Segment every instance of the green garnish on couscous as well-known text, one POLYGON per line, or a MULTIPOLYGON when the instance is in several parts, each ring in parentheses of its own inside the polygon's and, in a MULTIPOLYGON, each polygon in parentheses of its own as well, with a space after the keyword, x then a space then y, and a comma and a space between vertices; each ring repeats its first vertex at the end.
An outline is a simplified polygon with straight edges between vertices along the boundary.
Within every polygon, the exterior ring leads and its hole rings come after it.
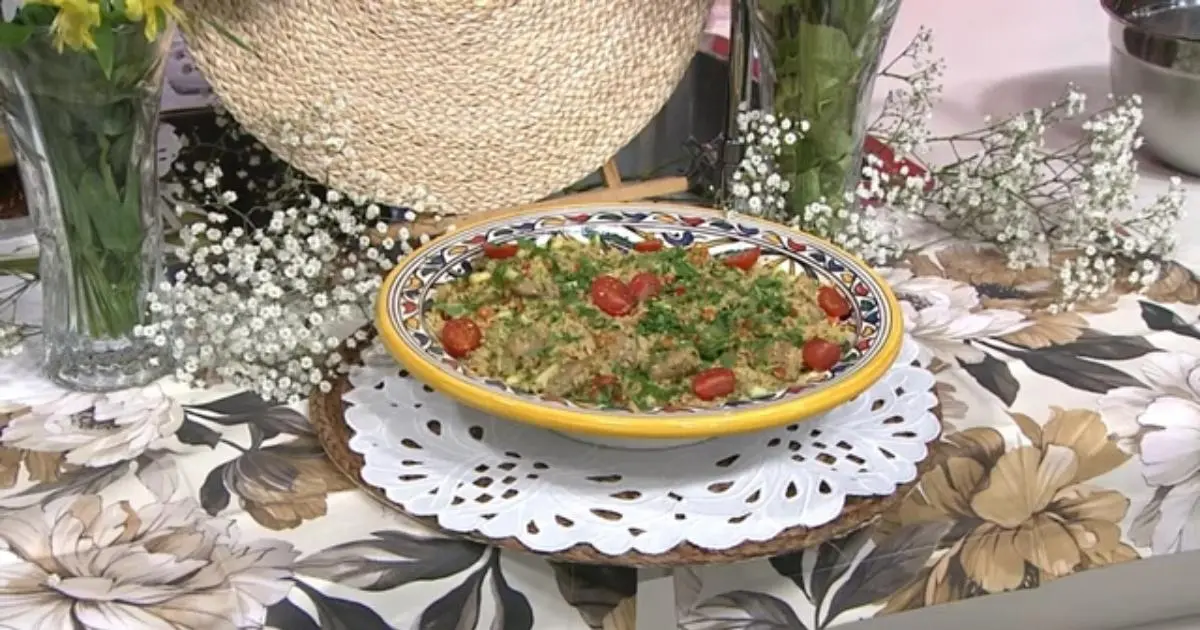
POLYGON ((499 379, 515 389, 571 401, 586 406, 644 411, 658 408, 711 406, 732 400, 757 398, 820 378, 838 362, 854 336, 850 302, 836 289, 759 263, 760 250, 752 247, 714 258, 705 247, 673 248, 654 240, 637 242, 628 253, 595 240, 585 243, 557 236, 543 247, 527 240, 485 245, 485 258, 468 276, 440 286, 434 296, 428 322, 446 350, 479 377, 499 379))

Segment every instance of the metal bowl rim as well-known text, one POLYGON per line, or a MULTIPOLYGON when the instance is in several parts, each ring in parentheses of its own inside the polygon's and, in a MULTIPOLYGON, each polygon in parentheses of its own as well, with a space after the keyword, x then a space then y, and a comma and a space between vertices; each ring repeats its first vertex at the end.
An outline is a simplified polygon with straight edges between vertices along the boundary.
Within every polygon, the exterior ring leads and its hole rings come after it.
MULTIPOLYGON (((1200 44, 1200 36, 1191 37, 1167 35, 1148 29, 1134 21, 1130 19, 1131 12, 1121 12, 1116 5, 1129 0, 1100 0, 1099 3, 1112 20, 1128 28, 1158 39, 1182 42, 1190 42, 1200 44)), ((1200 0, 1185 0, 1181 4, 1180 0, 1151 0, 1137 8, 1142 9, 1157 5, 1188 4, 1200 10, 1200 0)))

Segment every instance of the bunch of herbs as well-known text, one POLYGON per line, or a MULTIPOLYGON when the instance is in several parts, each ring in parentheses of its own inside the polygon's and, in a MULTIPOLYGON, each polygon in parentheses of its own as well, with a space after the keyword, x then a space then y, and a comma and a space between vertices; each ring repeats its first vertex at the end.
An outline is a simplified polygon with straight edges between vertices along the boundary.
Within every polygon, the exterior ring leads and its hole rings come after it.
POLYGON ((783 148, 777 159, 780 173, 790 184, 785 210, 794 217, 813 202, 839 200, 857 184, 865 121, 861 111, 869 97, 880 56, 899 5, 899 0, 759 0, 754 27, 754 40, 766 54, 767 67, 773 79, 773 107, 765 107, 780 117, 810 122, 811 128, 800 141, 783 148))

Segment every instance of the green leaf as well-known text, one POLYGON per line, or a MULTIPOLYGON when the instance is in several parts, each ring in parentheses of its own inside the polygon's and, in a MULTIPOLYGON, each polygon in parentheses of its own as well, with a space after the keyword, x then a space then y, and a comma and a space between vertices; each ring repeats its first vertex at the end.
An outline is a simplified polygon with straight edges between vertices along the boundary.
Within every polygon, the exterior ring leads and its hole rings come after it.
POLYGON ((93 38, 95 45, 94 55, 103 73, 106 78, 111 78, 114 65, 114 57, 115 39, 114 34, 111 28, 103 25, 99 28, 94 29, 93 34, 93 38))
POLYGON ((35 29, 33 26, 8 22, 0 22, 0 48, 16 48, 24 44, 31 36, 35 29))
POLYGON ((776 70, 775 109, 780 115, 809 121, 813 126, 806 139, 779 157, 779 168, 793 180, 793 190, 789 197, 789 211, 794 213, 821 197, 836 203, 857 167, 852 158, 857 150, 854 139, 859 111, 859 91, 873 70, 887 20, 878 15, 882 8, 878 0, 768 0, 761 6, 760 19, 767 23, 762 28, 772 34, 773 64, 776 70))
POLYGON ((37 26, 49 26, 57 15, 58 9, 49 5, 27 2, 23 4, 14 21, 24 25, 37 26))

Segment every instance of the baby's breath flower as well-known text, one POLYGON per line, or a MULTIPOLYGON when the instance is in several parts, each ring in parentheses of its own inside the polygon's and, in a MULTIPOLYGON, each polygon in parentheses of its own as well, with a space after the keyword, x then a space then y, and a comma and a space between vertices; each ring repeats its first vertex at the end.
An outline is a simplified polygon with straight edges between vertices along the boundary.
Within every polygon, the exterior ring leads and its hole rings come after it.
POLYGON ((744 152, 729 189, 731 196, 725 203, 726 210, 732 213, 743 213, 776 220, 829 240, 866 259, 882 262, 894 253, 889 232, 877 219, 874 208, 858 206, 860 200, 852 196, 832 202, 821 200, 800 210, 798 214, 789 215, 787 201, 791 183, 780 171, 775 157, 780 154, 782 146, 789 146, 799 141, 810 127, 807 121, 796 122, 760 111, 743 108, 737 119, 740 135, 737 140, 744 152), (846 208, 857 208, 853 213, 846 208))
POLYGON ((941 87, 943 61, 932 56, 932 32, 923 28, 909 46, 881 71, 881 78, 900 81, 901 87, 888 93, 880 114, 869 129, 895 156, 865 155, 860 186, 843 199, 821 200, 804 208, 787 208, 788 173, 779 172, 775 160, 779 145, 800 139, 809 128, 808 121, 777 120, 773 114, 741 107, 737 119, 744 156, 733 175, 725 208, 778 220, 827 239, 872 262, 894 259, 904 252, 894 218, 907 217, 936 226, 952 237, 992 244, 1005 253, 1010 269, 1054 264, 1058 273, 1059 310, 1102 296, 1119 284, 1141 289, 1151 286, 1174 251, 1184 200, 1181 182, 1172 180, 1166 193, 1140 206, 1136 194, 1138 175, 1134 153, 1142 144, 1137 132, 1143 116, 1139 97, 1113 101, 1105 108, 1088 116, 1086 95, 1070 86, 1064 98, 1049 105, 995 120, 986 117, 984 129, 942 137, 931 137, 928 122, 941 87), (1046 140, 1050 129, 1082 119, 1083 139, 1062 148, 1046 140), (915 162, 934 143, 946 144, 956 157, 953 163, 925 168, 915 162))
POLYGON ((932 58, 931 33, 924 29, 898 59, 883 70, 883 78, 901 81, 902 87, 889 93, 881 115, 871 126, 871 134, 883 140, 898 156, 919 157, 934 143, 946 145, 956 157, 953 163, 932 167, 924 178, 868 156, 859 196, 897 212, 933 224, 954 237, 996 245, 1006 256, 1010 269, 1054 264, 1058 272, 1061 309, 1100 297, 1120 283, 1144 289, 1154 282, 1163 262, 1174 253, 1177 226, 1184 204, 1182 185, 1174 179, 1166 193, 1142 206, 1136 196, 1138 176, 1134 153, 1140 146, 1141 100, 1137 97, 1110 101, 1106 107, 1089 114, 1087 96, 1070 85, 1063 99, 1012 116, 985 119, 984 129, 937 138, 930 136, 927 123, 940 88, 942 62, 932 58), (1060 147, 1048 140, 1054 128, 1068 125, 1083 128, 1082 139, 1060 147), (896 69, 898 62, 908 63, 908 75, 896 69))
POLYGON ((806 128, 804 123, 797 125, 794 121, 755 110, 742 109, 737 118, 739 136, 736 140, 743 149, 742 159, 733 175, 733 182, 729 190, 732 198, 725 201, 726 210, 780 220, 785 219, 786 194, 791 188, 791 183, 779 175, 776 160, 782 147, 794 144, 804 135, 796 133, 795 128, 806 128))
MULTIPOLYGON (((367 322, 384 273, 411 249, 407 242, 383 238, 380 207, 359 195, 348 195, 326 187, 285 166, 248 200, 221 185, 245 183, 239 169, 230 169, 234 176, 227 179, 218 164, 196 163, 191 169, 173 169, 174 177, 192 177, 183 187, 196 192, 179 204, 194 221, 180 234, 183 242, 178 255, 188 266, 150 296, 151 323, 137 331, 139 335, 171 350, 180 380, 197 385, 216 378, 254 391, 264 398, 295 403, 315 389, 330 391, 334 378, 345 369, 337 350, 345 339, 334 332, 352 330, 367 322), (259 218, 257 224, 246 219, 251 215, 259 218)), ((281 125, 289 142, 323 146, 333 160, 351 133, 335 116, 318 108, 303 121, 281 125)), ((239 163, 254 166, 278 162, 261 144, 241 141, 239 163)), ((436 207, 436 202, 416 186, 407 207, 436 207)), ((225 131, 237 137, 249 137, 220 113, 225 131)))

